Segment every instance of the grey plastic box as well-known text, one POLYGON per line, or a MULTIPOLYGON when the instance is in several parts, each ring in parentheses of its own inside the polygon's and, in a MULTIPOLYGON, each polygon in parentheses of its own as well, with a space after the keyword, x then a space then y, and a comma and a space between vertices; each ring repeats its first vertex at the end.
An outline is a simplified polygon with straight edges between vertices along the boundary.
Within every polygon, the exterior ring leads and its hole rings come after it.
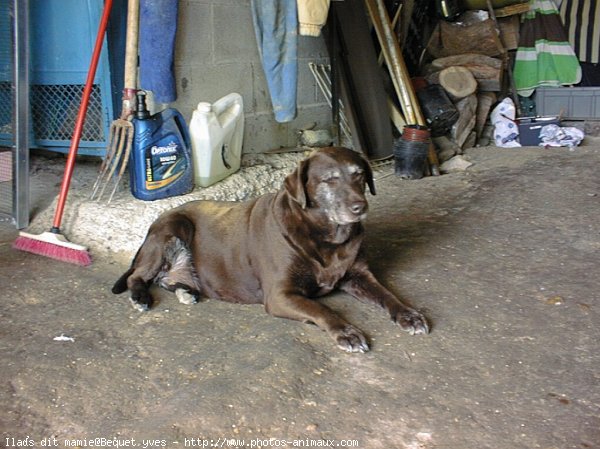
POLYGON ((544 116, 559 116, 563 119, 579 120, 600 119, 600 87, 541 87, 536 90, 535 98, 537 115, 544 116))

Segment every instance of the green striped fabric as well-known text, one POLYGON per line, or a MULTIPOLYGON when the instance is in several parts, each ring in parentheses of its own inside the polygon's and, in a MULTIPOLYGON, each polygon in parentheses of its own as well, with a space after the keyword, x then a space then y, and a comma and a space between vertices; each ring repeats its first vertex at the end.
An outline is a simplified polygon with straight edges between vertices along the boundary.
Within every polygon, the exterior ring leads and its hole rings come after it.
POLYGON ((576 84, 581 80, 581 70, 579 62, 568 40, 555 3, 551 0, 530 0, 530 11, 522 15, 519 45, 517 50, 514 68, 514 76, 517 92, 522 96, 529 97, 538 86, 556 86, 576 84))

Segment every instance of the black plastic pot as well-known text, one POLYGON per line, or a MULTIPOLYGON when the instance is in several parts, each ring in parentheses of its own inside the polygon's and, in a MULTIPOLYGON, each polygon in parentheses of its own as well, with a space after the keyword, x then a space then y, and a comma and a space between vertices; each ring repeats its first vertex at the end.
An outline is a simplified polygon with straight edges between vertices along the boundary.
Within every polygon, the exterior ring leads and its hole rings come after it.
POLYGON ((424 175, 430 143, 430 134, 427 128, 415 125, 409 125, 404 128, 402 137, 395 140, 393 150, 395 162, 395 174, 403 179, 421 179, 424 175))

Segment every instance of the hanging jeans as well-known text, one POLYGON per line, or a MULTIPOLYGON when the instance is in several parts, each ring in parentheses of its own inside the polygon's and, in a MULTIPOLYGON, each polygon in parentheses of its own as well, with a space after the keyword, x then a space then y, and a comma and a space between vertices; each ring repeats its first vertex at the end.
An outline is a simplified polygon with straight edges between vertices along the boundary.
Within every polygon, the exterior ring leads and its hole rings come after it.
POLYGON ((175 101, 177 97, 176 90, 176 85, 173 67, 175 41, 177 26, 178 2, 171 0, 140 0, 139 52, 140 80, 141 89, 153 91, 154 99, 157 103, 169 103, 175 101))
POLYGON ((294 120, 296 113, 297 79, 298 75, 297 64, 297 33, 298 25, 296 0, 252 0, 251 5, 254 25, 258 47, 271 98, 276 121, 282 123, 294 120))

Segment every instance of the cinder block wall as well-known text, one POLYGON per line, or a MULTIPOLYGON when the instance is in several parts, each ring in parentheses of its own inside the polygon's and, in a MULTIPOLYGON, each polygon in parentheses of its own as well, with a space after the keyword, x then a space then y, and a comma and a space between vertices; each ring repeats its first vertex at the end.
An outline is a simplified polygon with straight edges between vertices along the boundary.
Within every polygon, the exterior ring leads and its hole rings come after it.
POLYGON ((323 37, 299 37, 298 48, 298 113, 296 119, 286 124, 277 123, 274 118, 265 77, 259 57, 252 20, 249 0, 180 0, 175 62, 178 98, 173 106, 180 110, 188 122, 199 101, 213 102, 231 92, 238 92, 243 96, 245 113, 244 153, 258 153, 282 147, 292 147, 297 145, 299 129, 316 122, 319 129, 331 127, 331 111, 316 85, 308 66, 308 62, 328 63, 328 56, 323 37))

